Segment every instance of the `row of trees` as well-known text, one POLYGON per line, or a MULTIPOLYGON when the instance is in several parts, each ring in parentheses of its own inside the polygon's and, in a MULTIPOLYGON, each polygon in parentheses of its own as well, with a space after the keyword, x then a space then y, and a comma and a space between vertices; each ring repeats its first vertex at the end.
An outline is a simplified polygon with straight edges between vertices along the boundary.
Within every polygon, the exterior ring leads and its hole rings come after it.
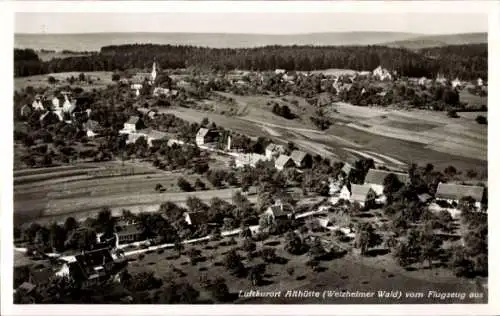
POLYGON ((487 78, 487 45, 483 44, 442 47, 416 52, 400 48, 392 48, 381 46, 327 46, 323 47, 307 46, 271 46, 255 48, 223 49, 165 45, 142 44, 101 47, 100 53, 87 56, 70 57, 43 62, 35 58, 32 50, 15 51, 15 76, 23 76, 55 72, 78 71, 113 71, 117 69, 144 68, 154 58, 165 68, 184 68, 193 66, 227 70, 234 69, 265 70, 283 69, 290 70, 308 70, 335 68, 361 70, 371 70, 381 65, 385 68, 396 70, 401 75, 411 77, 434 77, 439 72, 449 77, 458 77, 466 79, 487 78))

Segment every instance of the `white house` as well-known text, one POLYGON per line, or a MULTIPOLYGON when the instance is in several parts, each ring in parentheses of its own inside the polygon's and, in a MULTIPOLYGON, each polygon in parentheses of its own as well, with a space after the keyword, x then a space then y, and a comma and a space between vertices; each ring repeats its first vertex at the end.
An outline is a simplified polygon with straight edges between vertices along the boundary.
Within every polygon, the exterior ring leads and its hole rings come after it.
POLYGON ((339 199, 349 200, 351 203, 358 202, 361 206, 365 206, 369 201, 374 201, 376 197, 376 193, 370 186, 365 184, 364 185, 352 184, 350 189, 346 186, 343 187, 340 194, 339 199))
POLYGON ((365 178, 364 184, 370 186, 374 191, 378 195, 382 195, 384 188, 384 180, 389 174, 393 174, 397 177, 399 181, 405 184, 409 183, 410 179, 408 174, 383 170, 374 169, 370 169, 367 174, 365 178))
POLYGON ((280 220, 287 219, 293 219, 294 215, 294 211, 291 205, 282 203, 280 200, 277 200, 274 205, 272 205, 267 208, 265 212, 263 212, 261 216, 264 217, 268 218, 270 221, 275 223, 280 220))
POLYGON ((238 154, 235 160, 236 167, 242 167, 246 165, 252 166, 253 167, 260 161, 266 161, 269 159, 264 155, 262 155, 254 153, 251 153, 247 154, 238 154))
POLYGON ((478 210, 481 209, 483 197, 484 197, 484 188, 480 186, 475 186, 463 185, 448 183, 439 183, 436 191, 435 198, 438 201, 445 201, 451 204, 455 203, 458 204, 462 198, 471 197, 475 201, 474 205, 478 210))
POLYGON ((204 224, 208 223, 208 219, 205 211, 198 211, 196 212, 185 212, 184 214, 184 218, 188 225, 198 226, 204 224))
POLYGON ((219 137, 219 133, 216 131, 205 128, 200 128, 196 136, 196 143, 199 147, 200 146, 207 144, 212 143, 219 137))
POLYGON ((119 132, 126 133, 134 132, 136 131, 145 128, 144 122, 140 118, 136 116, 131 116, 128 121, 124 123, 124 127, 122 131, 119 132))
POLYGON ((388 80, 392 80, 393 78, 393 77, 390 72, 386 69, 382 68, 382 66, 378 66, 373 72, 373 77, 377 78, 379 80, 383 81, 388 80))
POLYGON ((65 96, 65 100, 62 107, 63 112, 71 114, 75 109, 76 107, 76 100, 70 100, 66 94, 65 96))
POLYGON ((272 143, 268 145, 265 150, 265 155, 267 158, 268 159, 272 159, 280 156, 280 155, 285 153, 285 149, 284 146, 272 143))
POLYGON ((478 86, 482 87, 483 85, 483 80, 480 78, 478 78, 477 81, 477 86, 478 86))
POLYGON ((42 103, 41 97, 37 96, 33 102, 32 105, 33 110, 38 110, 43 111, 44 109, 44 107, 42 103))
POLYGON ((427 78, 425 77, 421 77, 418 81, 418 85, 423 86, 425 86, 427 82, 427 78))
POLYGON ((461 81, 457 78, 455 78, 452 82, 452 84, 451 82, 453 88, 460 88, 462 85, 461 81))
POLYGON ((275 74, 282 74, 282 75, 286 73, 286 70, 284 69, 275 69, 275 74))

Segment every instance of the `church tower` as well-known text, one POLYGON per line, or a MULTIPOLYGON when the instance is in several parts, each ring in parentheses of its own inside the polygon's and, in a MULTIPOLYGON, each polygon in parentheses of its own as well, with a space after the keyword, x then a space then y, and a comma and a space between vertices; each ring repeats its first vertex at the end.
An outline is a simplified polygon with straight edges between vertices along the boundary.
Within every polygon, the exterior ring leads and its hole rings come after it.
POLYGON ((156 61, 154 61, 152 70, 151 75, 151 79, 152 83, 154 83, 156 79, 157 75, 156 61))

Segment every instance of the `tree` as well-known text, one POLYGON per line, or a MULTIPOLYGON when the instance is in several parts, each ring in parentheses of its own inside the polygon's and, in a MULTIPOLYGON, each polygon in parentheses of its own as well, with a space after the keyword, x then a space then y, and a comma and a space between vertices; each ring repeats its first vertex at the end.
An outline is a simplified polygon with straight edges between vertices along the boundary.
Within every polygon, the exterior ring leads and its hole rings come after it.
POLYGON ((302 239, 295 232, 291 231, 286 234, 285 239, 285 245, 284 249, 291 254, 298 255, 303 253, 306 249, 305 245, 302 243, 302 239))
POLYGON ((487 118, 484 116, 480 115, 476 117, 476 122, 479 124, 486 125, 487 123, 487 118))
POLYGON ((231 292, 230 294, 229 289, 224 279, 219 277, 212 281, 209 281, 205 287, 208 291, 209 290, 216 302, 225 302, 229 301, 231 297, 231 292))
POLYGON ((423 261, 427 260, 431 269, 432 267, 432 261, 438 257, 441 245, 442 245, 442 240, 437 236, 433 234, 432 230, 428 227, 424 227, 420 232, 419 241, 420 246, 421 244, 421 260, 423 261))
POLYGON ((84 73, 80 73, 78 78, 80 79, 78 80, 82 82, 86 80, 86 77, 84 73))
POLYGON ((266 266, 263 264, 258 264, 256 265, 255 265, 250 268, 248 276, 253 286, 259 286, 262 281, 264 273, 265 275, 266 266))
POLYGON ((266 262, 270 263, 274 262, 277 258, 276 251, 274 248, 264 247, 266 248, 263 248, 261 253, 262 259, 266 262))
POLYGON ((47 80, 50 85, 54 85, 58 82, 57 81, 53 76, 49 76, 47 79, 47 80))
POLYGON ((317 237, 309 249, 308 255, 314 260, 318 260, 323 257, 326 253, 326 252, 322 245, 321 246, 321 242, 317 237))
POLYGON ((245 268, 242 262, 240 257, 236 251, 235 249, 231 249, 226 255, 224 259, 224 264, 227 269, 233 274, 239 276, 243 275, 245 268))
POLYGON ((364 223, 359 225, 356 244, 361 250, 361 255, 365 255, 368 249, 375 246, 380 244, 382 241, 380 236, 376 233, 374 227, 369 223, 364 223))
POLYGON ((242 248, 243 250, 250 253, 256 250, 256 246, 255 242, 254 242, 250 239, 246 239, 243 241, 242 248))
POLYGON ((444 169, 444 173, 449 177, 454 177, 457 173, 457 171, 455 167, 451 165, 449 166, 444 169))
POLYGON ((115 82, 120 80, 120 75, 117 73, 113 73, 112 76, 112 81, 113 81, 115 82))
POLYGON ((191 185, 187 180, 182 177, 181 177, 179 178, 178 179, 177 184, 182 191, 187 192, 191 192, 193 191, 193 187, 191 185))

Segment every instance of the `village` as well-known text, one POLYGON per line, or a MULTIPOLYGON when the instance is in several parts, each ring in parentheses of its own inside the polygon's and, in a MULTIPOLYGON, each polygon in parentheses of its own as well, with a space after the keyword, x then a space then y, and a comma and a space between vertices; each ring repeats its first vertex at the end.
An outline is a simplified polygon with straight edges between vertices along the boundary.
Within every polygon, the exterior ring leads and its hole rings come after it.
MULTIPOLYGON (((402 163, 366 153, 348 161, 330 158, 310 147, 297 145, 279 136, 269 139, 242 134, 213 122, 183 123, 182 132, 162 127, 164 119, 174 120, 157 104, 190 104, 190 90, 205 91, 212 85, 226 85, 228 90, 244 94, 267 87, 276 86, 278 97, 283 97, 296 86, 312 77, 319 81, 321 96, 315 102, 325 108, 348 97, 351 89, 359 89, 359 97, 370 94, 382 99, 389 93, 386 89, 390 83, 403 81, 409 86, 419 87, 442 86, 451 94, 464 89, 485 94, 487 83, 480 78, 473 82, 463 82, 457 78, 451 81, 438 74, 435 79, 419 78, 400 78, 396 72, 379 67, 374 70, 335 75, 315 74, 277 69, 273 72, 233 72, 217 78, 197 77, 196 84, 161 71, 154 61, 150 72, 140 72, 127 79, 113 73, 112 84, 120 88, 135 105, 120 113, 116 124, 89 100, 81 96, 74 97, 71 89, 52 89, 30 96, 33 101, 17 108, 19 121, 26 125, 33 124, 42 132, 68 130, 87 142, 101 142, 101 147, 117 143, 112 156, 123 165, 104 171, 126 177, 125 161, 129 165, 140 158, 150 166, 174 170, 182 167, 173 160, 160 162, 160 152, 186 158, 185 165, 196 169, 210 159, 223 162, 222 168, 235 174, 237 180, 221 177, 227 188, 235 188, 229 202, 214 197, 209 204, 194 196, 189 182, 179 186, 185 193, 186 203, 165 202, 153 213, 112 212, 108 207, 100 210, 96 218, 76 220, 70 216, 50 226, 28 222, 18 227, 15 256, 20 258, 14 272, 16 292, 24 294, 22 299, 40 303, 49 284, 58 278, 66 280, 75 287, 85 289, 121 284, 129 293, 153 291, 161 275, 155 276, 140 263, 152 254, 162 261, 177 261, 188 258, 193 267, 204 262, 201 250, 220 244, 234 245, 235 249, 225 251, 223 265, 230 272, 225 279, 236 278, 239 285, 246 274, 253 286, 265 286, 265 265, 271 272, 283 265, 279 262, 285 255, 297 257, 307 254, 308 261, 296 265, 310 266, 314 273, 321 273, 333 258, 348 256, 368 257, 370 253, 389 253, 401 267, 424 265, 446 267, 458 276, 484 274, 484 252, 479 245, 469 246, 470 234, 478 234, 487 212, 487 187, 458 180, 460 172, 451 167, 440 173, 430 164, 402 163), (172 259, 158 258, 165 251, 173 251, 172 259), (463 255, 452 262, 445 262, 458 253, 463 255), (284 247, 264 246, 280 242, 284 247), (148 277, 148 285, 138 279, 148 277), (137 274, 132 277, 127 269, 137 274)), ((226 300, 237 287, 227 282, 216 290, 214 284, 223 281, 203 279, 193 292, 210 292, 213 300, 226 300)), ((31 163, 48 169, 56 159, 46 158, 50 150, 45 149, 43 159, 31 163)), ((159 195, 169 194, 169 189, 159 183, 149 189, 159 195)), ((133 302, 145 300, 134 294, 124 295, 119 299, 133 302)), ((66 160, 72 164, 98 161, 72 157, 66 160)), ((281 105, 273 115, 287 116, 281 105)), ((296 281, 290 265, 287 278, 296 281)), ((198 271, 200 278, 209 275, 198 271)), ((207 175, 215 179, 217 173, 207 175)), ((425 110, 436 110, 429 106, 425 110)))

